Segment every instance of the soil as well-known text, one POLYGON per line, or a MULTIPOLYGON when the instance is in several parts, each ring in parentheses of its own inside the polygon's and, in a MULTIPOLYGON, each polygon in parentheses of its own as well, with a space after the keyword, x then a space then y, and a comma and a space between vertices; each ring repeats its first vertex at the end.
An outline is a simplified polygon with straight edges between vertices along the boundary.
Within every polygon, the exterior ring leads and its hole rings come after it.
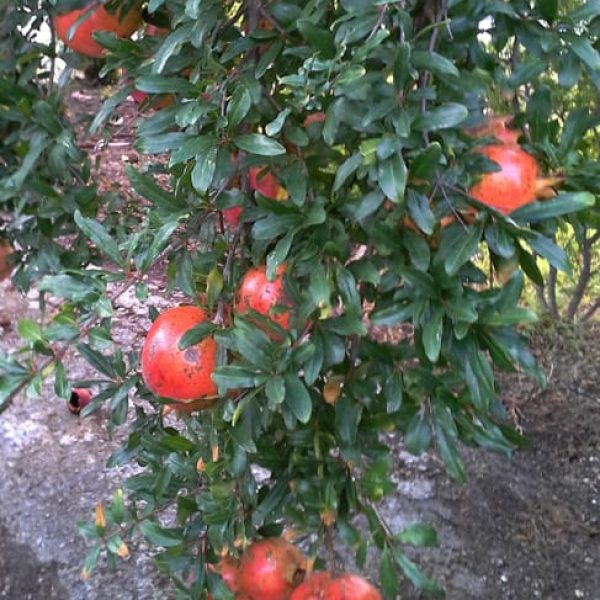
MULTIPOLYGON (((535 350, 551 379, 544 392, 522 377, 500 375, 498 392, 531 445, 510 460, 485 450, 463 450, 469 481, 461 486, 450 480, 436 455, 411 456, 392 435, 389 440, 395 450, 396 467, 393 476, 397 491, 382 502, 381 510, 395 533, 416 520, 432 524, 438 532, 439 547, 406 552, 445 588, 448 600, 600 599, 600 323, 572 336, 546 336, 532 339, 535 350)), ((110 440, 102 412, 83 420, 71 414, 48 386, 39 400, 20 396, 0 418, 0 599, 102 600, 110 598, 148 600, 174 598, 173 590, 155 568, 149 547, 138 539, 130 543, 131 556, 113 571, 101 565, 85 582, 80 576, 87 546, 76 530, 76 522, 89 518, 97 501, 106 501, 132 472, 132 467, 106 470, 105 462, 127 433, 123 429, 110 440)), ((123 176, 123 163, 141 161, 122 130, 115 145, 96 146, 103 186, 128 196, 133 194, 123 176)), ((37 303, 34 291, 25 300, 6 282, 0 282, 0 354, 17 345, 16 322, 20 316, 35 316, 37 303)), ((126 348, 138 343, 149 323, 146 311, 131 294, 123 294, 115 307, 119 343, 126 348)), ((71 96, 70 107, 74 115, 93 114, 99 107, 98 90, 79 86, 71 96)), ((163 297, 160 281, 150 281, 150 304, 160 307, 177 300, 163 297)), ((75 357, 68 366, 73 379, 94 375, 75 357)), ((116 126, 136 120, 135 106, 127 104, 116 126)), ((404 581, 400 589, 402 599, 416 600, 423 597, 404 581)), ((376 563, 368 561, 367 574, 376 579, 376 563)), ((350 557, 345 557, 347 569, 356 570, 350 557)))

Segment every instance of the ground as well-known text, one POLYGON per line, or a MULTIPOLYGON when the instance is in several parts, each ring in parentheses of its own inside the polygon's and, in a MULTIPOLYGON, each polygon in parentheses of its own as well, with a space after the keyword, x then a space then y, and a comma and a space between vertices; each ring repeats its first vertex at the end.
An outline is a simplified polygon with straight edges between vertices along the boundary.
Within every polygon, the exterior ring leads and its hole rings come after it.
MULTIPOLYGON (((543 392, 522 376, 499 376, 499 393, 531 444, 510 460, 483 450, 465 450, 463 454, 470 480, 462 486, 450 481, 434 454, 414 458, 403 449, 399 440, 390 438, 396 460, 393 478, 397 490, 380 505, 394 532, 414 521, 430 522, 438 530, 439 548, 418 551, 410 555, 445 587, 448 600, 600 599, 600 356, 600 325, 565 336, 533 337, 532 343, 549 377, 549 387, 543 392)), ((89 600, 115 598, 126 600, 162 600, 174 596, 167 583, 155 569, 148 546, 138 539, 130 545, 131 557, 114 572, 102 566, 87 582, 79 579, 87 546, 76 532, 75 522, 89 518, 96 502, 107 500, 133 467, 109 470, 103 465, 127 432, 121 430, 112 440, 108 437, 102 413, 83 420, 69 413, 48 386, 42 399, 18 398, 0 420, 0 598, 16 599, 89 600)), ((0 353, 16 346, 16 320, 21 316, 34 316, 37 303, 34 292, 25 300, 6 282, 0 282, 0 353)), ((119 342, 126 348, 142 335, 149 323, 145 312, 132 295, 124 294, 115 307, 119 342)), ((96 148, 104 165, 102 186, 122 182, 122 162, 140 162, 127 136, 116 137, 107 149, 96 148)), ((97 107, 97 94, 83 87, 72 96, 71 112, 81 115, 97 107)), ((151 282, 151 303, 160 307, 175 299, 163 297, 157 282, 151 282)), ((135 107, 129 104, 116 127, 121 129, 136 118, 135 107)), ((71 360, 71 373, 76 376, 92 375, 82 363, 71 360)), ((421 597, 407 584, 402 586, 402 598, 415 600, 421 597)), ((376 564, 367 563, 367 573, 376 578, 376 564)))

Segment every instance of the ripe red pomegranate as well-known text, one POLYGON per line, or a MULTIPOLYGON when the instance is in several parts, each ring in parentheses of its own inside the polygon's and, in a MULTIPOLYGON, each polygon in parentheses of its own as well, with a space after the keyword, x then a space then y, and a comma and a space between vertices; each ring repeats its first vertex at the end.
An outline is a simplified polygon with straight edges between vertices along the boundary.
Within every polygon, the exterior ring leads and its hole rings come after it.
POLYGON ((499 171, 484 174, 480 180, 469 191, 469 195, 507 215, 518 208, 536 200, 538 192, 538 184, 539 166, 534 157, 515 145, 493 144, 477 150, 500 166, 499 171))
MULTIPOLYGON (((267 198, 273 200, 286 200, 288 197, 287 189, 280 185, 276 177, 269 171, 265 172, 263 167, 257 166, 249 168, 248 172, 250 189, 258 192, 267 198)), ((239 223, 239 218, 243 207, 235 206, 223 210, 223 217, 225 222, 232 227, 237 227, 239 223)), ((234 155, 233 159, 235 162, 236 158, 234 155)))
POLYGON ((244 275, 240 288, 238 300, 236 307, 237 312, 241 314, 247 314, 250 309, 269 317, 272 321, 288 331, 290 324, 291 311, 272 313, 274 306, 288 304, 283 287, 283 279, 286 266, 282 264, 277 268, 275 277, 273 281, 268 281, 265 264, 251 269, 244 275))
POLYGON ((288 600, 292 592, 304 577, 306 560, 300 551, 291 543, 282 538, 269 538, 254 542, 249 546, 240 559, 240 580, 242 591, 246 593, 250 600, 288 600))
POLYGON ((251 167, 249 170, 249 183, 250 189, 257 191, 264 196, 272 200, 284 200, 288 198, 287 190, 280 185, 276 177, 269 171, 264 172, 263 167, 251 167))
POLYGON ((337 577, 332 577, 331 573, 323 572, 315 574, 296 588, 290 598, 290 600, 383 600, 380 592, 367 581, 360 576, 350 573, 344 573, 337 577))
POLYGON ((59 14, 54 17, 54 25, 57 36, 64 42, 66 46, 79 53, 92 57, 100 57, 104 54, 105 50, 100 44, 93 39, 92 34, 101 31, 110 31, 121 37, 129 37, 138 27, 141 21, 141 12, 140 3, 131 8, 126 14, 119 9, 111 14, 101 5, 94 2, 85 8, 68 12, 63 14, 59 14), (84 13, 86 17, 78 26, 74 32, 72 38, 69 39, 69 30, 84 13), (97 6, 89 10, 92 5, 97 6))
POLYGON ((166 310, 154 322, 147 333, 142 352, 142 372, 145 383, 152 392, 163 397, 182 402, 192 402, 202 398, 208 399, 217 395, 217 385, 210 379, 216 364, 217 345, 212 337, 207 337, 199 343, 180 351, 178 345, 183 335, 192 327, 207 320, 203 310, 194 306, 180 306, 166 310))

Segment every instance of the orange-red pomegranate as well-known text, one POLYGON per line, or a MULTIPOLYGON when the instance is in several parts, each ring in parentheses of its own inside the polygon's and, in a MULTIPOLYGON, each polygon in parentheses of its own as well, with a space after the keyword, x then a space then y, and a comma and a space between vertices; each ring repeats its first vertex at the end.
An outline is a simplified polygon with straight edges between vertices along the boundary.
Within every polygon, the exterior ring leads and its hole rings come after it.
MULTIPOLYGON (((286 200, 288 197, 287 189, 280 185, 276 177, 269 171, 264 171, 263 167, 258 167, 250 167, 248 172, 250 189, 258 192, 267 198, 273 200, 286 200)), ((242 207, 235 206, 226 209, 222 211, 224 220, 229 226, 238 227, 242 207)))
POLYGON ((469 190, 469 194, 481 202, 490 206, 505 214, 509 214, 520 207, 536 200, 539 187, 538 183, 539 167, 536 159, 516 145, 508 145, 494 144, 477 150, 499 165, 499 171, 484 174, 479 181, 469 190))
POLYGON ((264 196, 272 200, 283 200, 287 199, 288 195, 287 191, 279 183, 276 177, 269 171, 264 172, 263 167, 251 167, 249 170, 249 183, 250 189, 257 191, 264 196))
POLYGON ((217 396, 217 387, 210 377, 216 365, 217 344, 212 337, 207 337, 199 343, 180 351, 178 345, 183 335, 194 326, 207 320, 203 309, 192 306, 180 306, 166 310, 154 322, 148 332, 142 351, 142 374, 147 387, 156 395, 182 402, 192 402, 201 398, 217 396))
POLYGON ((236 307, 238 313, 245 314, 250 310, 254 310, 262 315, 267 316, 275 323, 287 330, 290 325, 290 311, 273 313, 272 309, 278 305, 290 305, 287 301, 283 287, 283 279, 286 266, 281 264, 277 269, 274 280, 270 282, 267 277, 265 264, 248 270, 244 276, 240 287, 238 301, 236 307))
POLYGON ((337 577, 332 577, 330 573, 324 572, 315 574, 295 589, 289 600, 383 600, 380 592, 367 581, 357 575, 349 573, 344 573, 337 577))
POLYGON ((74 388, 69 399, 67 403, 68 410, 74 414, 79 414, 83 408, 85 408, 92 400, 92 395, 91 391, 87 388, 74 388))
POLYGON ((250 600, 288 600, 295 587, 302 581, 305 572, 306 560, 300 551, 291 543, 282 538, 269 538, 254 542, 249 546, 240 559, 240 580, 242 591, 247 594, 250 600))
POLYGON ((104 54, 105 50, 100 44, 93 39, 92 34, 101 31, 108 31, 113 32, 120 37, 129 37, 138 27, 141 21, 141 10, 139 5, 134 6, 124 15, 120 9, 111 14, 100 4, 88 12, 89 7, 96 3, 91 3, 87 8, 76 10, 54 16, 54 24, 57 36, 64 42, 66 46, 79 53, 92 57, 100 57, 104 54), (69 39, 69 30, 80 17, 86 13, 85 19, 81 22, 74 32, 72 38, 69 39))

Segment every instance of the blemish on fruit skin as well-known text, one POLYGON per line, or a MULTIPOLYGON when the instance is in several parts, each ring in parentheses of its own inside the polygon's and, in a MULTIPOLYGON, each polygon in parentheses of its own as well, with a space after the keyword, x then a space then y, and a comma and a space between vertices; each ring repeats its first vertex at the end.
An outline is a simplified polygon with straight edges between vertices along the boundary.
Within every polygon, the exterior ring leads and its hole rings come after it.
POLYGON ((186 361, 191 362, 189 363, 194 363, 198 362, 199 358, 199 353, 197 348, 193 346, 186 348, 183 355, 186 361))

